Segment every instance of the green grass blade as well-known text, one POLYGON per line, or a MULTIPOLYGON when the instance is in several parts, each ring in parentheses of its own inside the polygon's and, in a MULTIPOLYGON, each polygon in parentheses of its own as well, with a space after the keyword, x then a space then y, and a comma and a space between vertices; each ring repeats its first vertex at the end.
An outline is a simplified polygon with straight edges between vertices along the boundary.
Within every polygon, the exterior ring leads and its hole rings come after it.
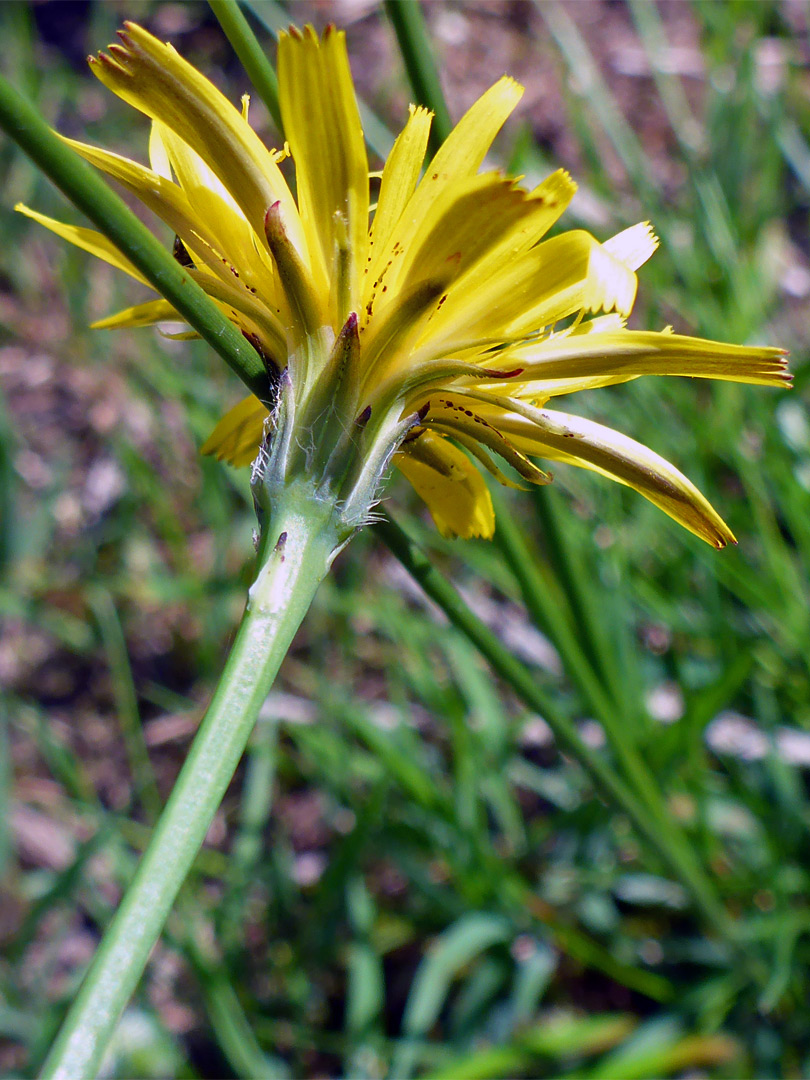
POLYGON ((419 0, 384 0, 385 11, 394 28, 416 102, 432 110, 434 115, 430 136, 430 150, 434 154, 448 136, 453 126, 444 98, 439 75, 433 53, 433 47, 419 0))
POLYGON ((730 930, 729 923, 712 887, 692 858, 686 856, 680 843, 673 844, 672 836, 661 829, 659 819, 651 819, 648 808, 614 773, 612 769, 600 756, 584 743, 572 723, 562 715, 548 694, 541 690, 531 675, 501 644, 496 637, 469 609, 455 590, 400 528, 389 519, 376 525, 376 531, 429 596, 440 606, 451 621, 468 636, 501 677, 505 679, 528 705, 543 715, 561 746, 575 756, 609 798, 627 812, 641 833, 661 855, 687 887, 709 922, 728 940, 730 930))
POLYGON ((267 58, 239 7, 237 0, 209 0, 209 5, 248 75, 268 110, 282 139, 284 135, 278 96, 278 82, 274 68, 267 58))

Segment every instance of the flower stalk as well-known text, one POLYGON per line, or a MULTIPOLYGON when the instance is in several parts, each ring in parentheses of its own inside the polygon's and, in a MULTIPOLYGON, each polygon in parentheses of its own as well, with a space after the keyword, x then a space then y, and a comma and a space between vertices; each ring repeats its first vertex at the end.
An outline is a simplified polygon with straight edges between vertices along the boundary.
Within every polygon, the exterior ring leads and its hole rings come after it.
POLYGON ((258 570, 240 627, 221 678, 166 807, 122 903, 112 921, 41 1073, 50 1080, 66 1080, 98 1074, 107 1042, 142 973, 147 960, 209 828, 250 736, 260 707, 270 689, 280 665, 320 583, 347 534, 332 506, 305 483, 290 484, 275 502, 260 543, 258 570))

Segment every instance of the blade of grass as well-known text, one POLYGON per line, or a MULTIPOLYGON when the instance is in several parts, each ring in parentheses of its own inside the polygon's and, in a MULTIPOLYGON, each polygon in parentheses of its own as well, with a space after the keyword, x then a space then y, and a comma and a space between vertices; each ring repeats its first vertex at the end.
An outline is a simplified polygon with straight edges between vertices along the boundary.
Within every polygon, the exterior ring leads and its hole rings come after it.
POLYGON ((666 31, 656 5, 636 0, 630 0, 629 6, 632 17, 647 54, 651 72, 670 124, 685 158, 691 165, 695 164, 697 153, 705 150, 703 135, 699 122, 694 117, 682 84, 677 75, 664 69, 658 59, 664 57, 667 49, 666 31))
POLYGON ((552 1015, 521 1033, 508 1043, 489 1047, 471 1054, 453 1058, 428 1074, 429 1080, 494 1080, 506 1076, 536 1075, 537 1058, 581 1057, 591 1056, 616 1044, 632 1031, 635 1021, 633 1017, 620 1014, 612 1015, 608 1014, 581 1018, 563 1015, 552 1015))
POLYGON ((274 69, 265 56, 264 52, 241 11, 237 0, 209 0, 209 5, 247 74, 253 83, 270 114, 282 139, 284 134, 279 103, 277 77, 274 69))
POLYGON ((587 102, 591 114, 610 141, 630 177, 644 200, 652 204, 658 202, 657 191, 646 157, 636 135, 618 107, 572 17, 563 5, 556 1, 545 3, 535 0, 535 5, 572 72, 576 74, 578 91, 587 102))
POLYGON ((565 668, 582 688, 601 722, 625 778, 653 814, 670 850, 679 852, 681 871, 688 866, 690 877, 697 880, 705 875, 694 855, 691 845, 675 823, 657 783, 639 750, 624 709, 608 700, 573 636, 566 628, 561 634, 564 624, 556 618, 551 607, 553 600, 534 552, 530 551, 525 538, 502 503, 496 514, 497 525, 496 540, 520 586, 523 597, 530 614, 540 625, 548 625, 550 619, 554 635, 554 642, 561 654, 565 668))
POLYGON ((393 553, 424 590, 442 609, 453 624, 469 637, 495 670, 516 692, 525 703, 542 715, 553 731, 560 746, 572 754, 588 772, 601 791, 630 817, 639 832, 686 886, 706 919, 727 943, 733 940, 733 928, 711 884, 689 859, 685 859, 680 845, 673 847, 671 836, 663 833, 645 806, 594 750, 585 744, 571 721, 561 713, 549 695, 539 687, 530 673, 501 644, 496 637, 470 610, 452 585, 447 582, 426 556, 393 521, 387 519, 375 525, 375 529, 393 553))
POLYGON ((641 693, 635 655, 625 662, 627 633, 623 624, 619 626, 621 610, 616 611, 616 599, 612 594, 607 609, 603 590, 598 596, 592 581, 592 573, 585 564, 582 552, 571 538, 573 515, 560 494, 550 485, 532 493, 545 549, 550 563, 563 589, 581 645, 615 701, 628 707, 634 694, 641 693), (610 636, 606 628, 610 622, 610 636))
POLYGON ((249 886, 262 854, 264 832, 271 814, 277 758, 278 720, 274 717, 266 718, 261 715, 247 750, 247 762, 240 806, 240 817, 227 869, 227 892, 223 901, 219 932, 225 950, 241 945, 249 886))
POLYGON ((263 1051, 245 1014, 243 1007, 220 959, 210 955, 210 949, 205 942, 211 931, 202 919, 196 916, 190 902, 184 899, 178 914, 182 916, 186 925, 180 939, 183 950, 192 962, 204 996, 206 1008, 218 1043, 235 1072, 246 1080, 286 1080, 290 1072, 282 1059, 270 1056, 263 1051))
POLYGON ((11 771, 11 761, 7 707, 5 698, 0 695, 0 878, 4 878, 9 869, 13 848, 10 830, 10 809, 12 776, 11 771))
MULTIPOLYGON (((533 889, 516 871, 508 869, 501 854, 491 847, 475 847, 472 861, 458 865, 458 845, 454 838, 444 849, 458 890, 465 891, 465 876, 475 884, 478 902, 498 906, 513 920, 516 930, 524 924, 527 914, 536 924, 535 930, 549 934, 555 947, 580 964, 603 972, 616 981, 658 1001, 671 1000, 673 987, 662 976, 618 962, 604 947, 547 903, 539 899, 533 889)), ((420 755, 421 740, 402 742, 384 731, 369 718, 360 719, 356 701, 341 701, 331 694, 327 712, 370 746, 373 753, 370 762, 383 769, 408 798, 419 806, 424 816, 424 828, 433 844, 441 836, 458 838, 459 834, 447 831, 454 821, 452 801, 430 770, 429 761, 420 755), (408 769, 401 767, 404 760, 409 761, 408 769)), ((351 799, 357 795, 351 778, 334 772, 333 781, 341 798, 351 799)), ((318 737, 315 731, 295 726, 290 735, 311 745, 318 737)), ((418 875, 406 867, 406 875, 415 887, 419 887, 418 875)), ((354 809, 361 820, 367 797, 363 796, 362 804, 354 809)))
MULTIPOLYGON (((495 492, 496 524, 495 542, 517 582, 529 614, 537 627, 548 634, 560 655, 567 673, 612 738, 617 725, 616 718, 617 709, 622 708, 624 724, 628 719, 623 703, 612 700, 580 645, 577 635, 580 629, 579 624, 573 621, 568 596, 538 552, 529 548, 527 540, 504 503, 495 492)), ((627 735, 623 732, 615 735, 621 741, 626 741, 627 735)))
POLYGON ((162 804, 143 731, 135 686, 125 640, 118 614, 109 592, 101 588, 96 588, 90 592, 89 601, 97 622, 107 656, 118 717, 134 783, 134 795, 141 800, 148 819, 153 822, 159 816, 162 804))
POLYGON ((419 1048, 438 1018, 452 982, 459 972, 492 945, 507 943, 512 932, 508 922, 500 917, 484 913, 468 913, 441 934, 424 957, 416 973, 405 1009, 402 1025, 402 1037, 399 1041, 389 1073, 389 1080, 408 1080, 418 1061, 419 1048))
POLYGON ((452 130, 453 125, 444 99, 439 75, 433 54, 433 47, 419 0, 384 0, 384 9, 395 31, 411 86, 417 102, 432 110, 434 114, 429 143, 431 153, 435 154, 452 130))

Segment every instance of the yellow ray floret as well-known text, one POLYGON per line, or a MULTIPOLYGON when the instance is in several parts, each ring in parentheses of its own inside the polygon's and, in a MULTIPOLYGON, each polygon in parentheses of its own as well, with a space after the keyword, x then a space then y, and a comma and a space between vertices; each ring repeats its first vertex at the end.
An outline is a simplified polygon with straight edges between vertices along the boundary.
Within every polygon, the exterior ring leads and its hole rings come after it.
POLYGON ((396 459, 396 464, 426 504, 441 535, 448 538, 492 538, 495 521, 491 497, 481 474, 464 453, 446 440, 428 431, 411 443, 407 443, 396 459))
POLYGON ((95 230, 70 225, 56 220, 18 203, 14 206, 16 211, 34 220, 73 245, 99 258, 118 269, 123 271, 140 283, 148 286, 148 282, 131 262, 103 235, 95 230))
POLYGON ((286 225, 302 257, 309 262, 300 220, 295 203, 275 160, 238 110, 199 72, 179 55, 171 45, 163 43, 136 24, 128 22, 119 34, 120 42, 91 61, 91 68, 100 80, 121 98, 153 119, 161 121, 202 157, 232 195, 256 230, 260 231, 268 207, 274 202, 281 202, 286 225))
POLYGON ((505 434, 526 453, 587 468, 636 490, 690 531, 718 549, 736 541, 732 532, 710 504, 687 478, 661 456, 634 440, 593 421, 551 410, 526 410, 523 415, 511 414, 500 418, 499 423, 505 434))
POLYGON ((310 26, 301 32, 294 29, 279 38, 278 70, 281 113, 296 168, 298 199, 304 229, 313 258, 324 269, 323 282, 333 283, 332 307, 341 322, 360 302, 360 283, 367 259, 369 200, 368 165, 364 138, 346 53, 345 34, 329 27, 321 40, 310 26))
POLYGON ((236 466, 242 466, 250 464, 256 456, 266 420, 269 414, 267 408, 253 395, 244 399, 230 410, 217 425, 201 448, 201 453, 213 455, 219 460, 225 460, 236 466))

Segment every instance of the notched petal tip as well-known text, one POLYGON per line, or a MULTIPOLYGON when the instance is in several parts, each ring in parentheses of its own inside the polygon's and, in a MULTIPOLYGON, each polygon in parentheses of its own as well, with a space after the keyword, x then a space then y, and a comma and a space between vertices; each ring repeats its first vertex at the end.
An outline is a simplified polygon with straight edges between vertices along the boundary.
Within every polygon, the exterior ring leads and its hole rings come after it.
POLYGON ((659 246, 659 241, 649 221, 643 221, 622 231, 603 243, 603 248, 631 271, 636 271, 649 259, 659 246))
POLYGON ((728 545, 737 546, 738 542, 736 538, 729 529, 726 535, 717 535, 708 539, 712 546, 718 551, 725 549, 728 545))
POLYGON ((522 97, 525 91, 524 86, 513 77, 505 73, 498 81, 497 85, 499 85, 504 88, 507 88, 517 95, 518 98, 522 97))
POLYGON ((109 45, 110 53, 100 51, 96 58, 88 57, 92 72, 101 78, 101 72, 107 72, 115 76, 131 76, 131 73, 124 63, 115 55, 110 54, 120 53, 125 59, 128 54, 122 49, 114 45, 109 45))

